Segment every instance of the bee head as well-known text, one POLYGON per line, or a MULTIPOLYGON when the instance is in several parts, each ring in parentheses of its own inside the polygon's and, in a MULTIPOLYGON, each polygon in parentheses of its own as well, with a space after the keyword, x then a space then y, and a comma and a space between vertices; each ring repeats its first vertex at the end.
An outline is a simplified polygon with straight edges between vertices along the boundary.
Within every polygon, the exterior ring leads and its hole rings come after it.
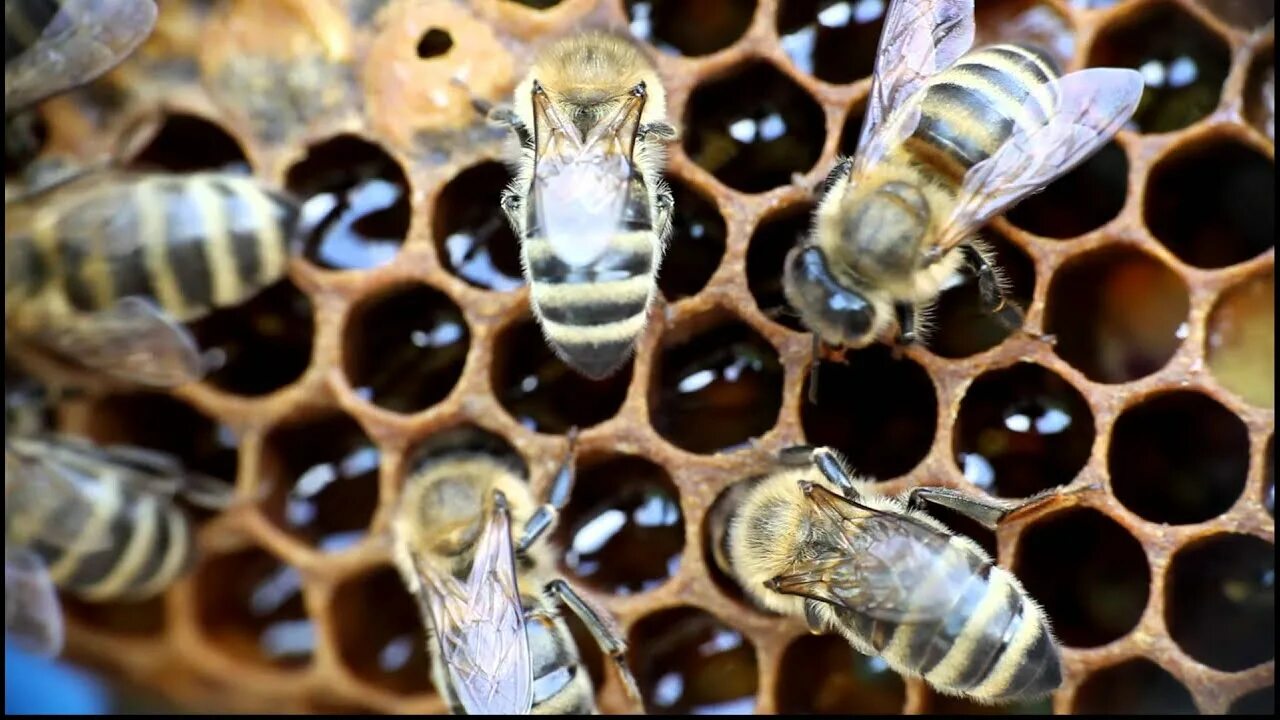
POLYGON ((808 326, 828 343, 855 347, 865 345, 877 324, 875 307, 864 294, 837 281, 830 271, 824 254, 816 245, 796 246, 789 253, 785 263, 784 286, 788 299, 808 326))

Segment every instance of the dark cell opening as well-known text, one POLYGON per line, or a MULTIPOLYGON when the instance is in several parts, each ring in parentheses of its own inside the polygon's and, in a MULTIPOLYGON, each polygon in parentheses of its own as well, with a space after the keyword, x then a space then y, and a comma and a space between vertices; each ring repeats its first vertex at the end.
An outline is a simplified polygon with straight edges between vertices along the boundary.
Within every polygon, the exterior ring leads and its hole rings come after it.
POLYGON ((1261 48, 1251 63, 1244 93, 1245 116, 1253 126, 1274 142, 1275 108, 1275 79, 1274 46, 1273 41, 1271 45, 1261 48))
POLYGON ((1274 684, 1246 694, 1236 699, 1229 708, 1229 714, 1265 715, 1273 714, 1275 709, 1274 684))
POLYGON ((422 59, 430 59, 447 54, 453 46, 453 42, 449 32, 433 27, 426 31, 421 37, 416 47, 417 56, 422 59))
POLYGON ((803 239, 809 230, 813 208, 811 204, 806 203, 788 208, 779 214, 765 219, 756 229, 751 238, 747 256, 747 274, 748 286, 760 311, 775 322, 797 331, 808 332, 798 314, 785 298, 782 271, 788 251, 803 239))
POLYGON ((1274 18, 1275 10, 1275 3, 1261 2, 1254 0, 1201 0, 1199 2, 1221 19, 1237 27, 1248 30, 1262 26, 1274 18))
POLYGON ((310 362, 314 331, 311 301, 288 279, 271 286, 241 305, 220 310, 192 324, 192 330, 202 350, 219 350, 223 362, 206 377, 206 381, 226 392, 249 396, 264 395, 286 386, 301 377, 310 362))
POLYGON ((42 116, 36 109, 17 113, 5 119, 5 178, 20 179, 22 171, 43 151, 48 139, 48 126, 42 116))
POLYGON ((865 117, 865 104, 860 104, 850 109, 842 129, 839 147, 839 152, 845 156, 851 156, 856 153, 865 117))
POLYGON ((728 47, 741 37, 750 24, 757 4, 756 0, 701 0, 691 3, 686 0, 625 0, 631 33, 636 37, 650 43, 663 52, 691 56, 708 55, 728 47))
POLYGON ((628 659, 641 691, 646 712, 652 714, 748 714, 754 711, 758 669, 755 649, 746 637, 707 612, 690 607, 679 607, 660 611, 639 620, 630 632, 628 659))
POLYGON ((764 475, 738 480, 720 493, 706 513, 702 529, 703 557, 709 576, 718 589, 733 600, 749 606, 761 613, 777 616, 778 614, 758 604, 747 595, 737 581, 731 577, 726 550, 724 544, 729 522, 732 515, 745 493, 764 475))
POLYGON ((674 200, 673 226, 658 278, 659 287, 668 303, 694 295, 703 289, 720 264, 725 249, 726 225, 715 204, 683 182, 669 177, 667 181, 672 188, 674 200))
POLYGON ((975 9, 975 47, 1001 42, 1009 42, 1032 46, 1047 52, 1060 68, 1064 68, 1074 54, 1075 37, 1070 21, 1048 0, 978 0, 975 9))
POLYGON ((309 664, 315 648, 314 627, 306 612, 302 591, 302 577, 298 571, 261 550, 250 549, 209 559, 200 569, 196 577, 197 620, 201 632, 212 646, 236 661, 288 669, 299 669, 309 664))
POLYGON ((1225 534, 1202 539, 1178 551, 1171 562, 1166 587, 1166 616, 1171 636, 1185 652, 1206 665, 1224 671, 1239 671, 1274 659, 1275 641, 1275 550, 1271 543, 1250 535, 1225 534))
POLYGON ((169 114, 149 141, 130 161, 130 165, 140 170, 154 171, 185 172, 219 170, 248 173, 249 167, 245 152, 239 144, 228 132, 209 120, 189 114, 169 114))
POLYGON ((510 2, 539 10, 543 10, 553 8, 564 0, 504 0, 510 2))
POLYGON ((499 162, 487 162, 466 169, 450 181, 438 197, 433 218, 433 233, 439 257, 446 268, 472 285, 490 290, 503 291, 514 289, 524 284, 517 240, 499 206, 502 190, 512 181, 508 169, 499 162))
POLYGON ((902 677, 890 669, 884 659, 862 655, 854 650, 844 638, 834 635, 805 635, 796 640, 785 650, 779 670, 777 689, 778 712, 792 714, 860 714, 891 715, 901 713, 905 704, 905 685, 902 677))
POLYGON ((1170 673, 1147 659, 1137 658, 1091 673, 1077 692, 1073 712, 1080 714, 1125 714, 1146 715, 1199 714, 1190 692, 1170 673))
POLYGON ((1006 213, 1007 219, 1016 226, 1040 236, 1063 239, 1079 236, 1103 226, 1117 216, 1125 203, 1129 170, 1127 157, 1123 148, 1114 142, 1110 142, 1074 169, 1049 185, 1042 191, 1027 197, 1006 213))
MULTIPOLYGON (((928 348, 937 355, 950 358, 968 357, 996 346, 1015 332, 1002 323, 996 314, 985 309, 982 304, 978 283, 974 274, 967 269, 955 283, 941 293, 930 315, 932 329, 927 341, 928 348)), ((1035 286, 1035 266, 1025 252, 995 232, 988 230, 983 235, 983 239, 994 255, 994 264, 1007 282, 1007 299, 1024 310, 1029 307, 1035 286)))
POLYGON ((871 76, 888 3, 826 0, 781 0, 777 15, 777 28, 782 49, 798 69, 805 73, 831 83, 848 83, 871 76))
POLYGON ((164 631, 167 615, 163 594, 141 601, 86 601, 64 593, 59 598, 63 610, 70 616, 98 630, 111 634, 132 637, 142 637, 157 636, 164 631))
POLYGON ((391 568, 384 568, 342 583, 334 595, 333 610, 335 621, 337 649, 345 666, 363 680, 393 693, 405 695, 431 692, 426 630, 416 603, 397 572, 391 568))

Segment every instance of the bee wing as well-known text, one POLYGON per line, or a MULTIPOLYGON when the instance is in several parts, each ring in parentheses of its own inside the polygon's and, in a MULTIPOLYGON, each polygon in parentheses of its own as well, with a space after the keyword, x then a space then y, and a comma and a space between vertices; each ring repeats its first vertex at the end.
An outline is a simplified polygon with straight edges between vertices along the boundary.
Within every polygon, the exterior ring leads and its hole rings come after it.
POLYGON ((898 623, 915 623, 941 619, 955 602, 956 594, 976 571, 970 555, 952 547, 948 536, 911 517, 877 510, 847 499, 815 485, 809 499, 843 531, 831 549, 810 560, 796 563, 791 572, 772 580, 773 588, 779 592, 813 598, 876 620, 898 623))
POLYGON ((16 0, 5 0, 6 47, 11 37, 26 49, 5 63, 5 101, 6 111, 27 106, 75 86, 86 83, 110 70, 122 61, 150 35, 156 23, 157 11, 155 0, 61 0, 57 2, 23 3, 16 0), (35 13, 50 7, 53 12, 52 18, 34 17, 35 13))
POLYGON ((72 317, 47 326, 36 333, 38 341, 56 351, 89 367, 129 381, 157 387, 173 387, 201 379, 205 369, 204 361, 189 330, 176 322, 151 302, 141 297, 132 296, 121 299, 107 309, 72 317))
POLYGON ((468 714, 528 714, 532 706, 532 659, 525 628, 524 612, 517 585, 509 516, 505 507, 497 502, 478 540, 472 569, 465 585, 426 563, 417 562, 442 661, 447 669, 456 694, 468 714))
POLYGON ((881 159, 889 149, 914 132, 920 117, 918 92, 929 77, 950 66, 973 45, 975 31, 973 0, 893 0, 884 23, 876 59, 872 85, 866 108, 855 161, 855 173, 859 173, 881 159))
POLYGON ((18 645, 28 652, 49 657, 60 655, 64 641, 64 628, 60 604, 51 578, 42 560, 33 552, 24 548, 13 548, 5 545, 5 606, 6 634, 14 638, 18 645))
POLYGON ((1144 83, 1141 74, 1134 70, 1118 68, 1090 68, 1065 75, 1052 83, 1051 90, 1059 101, 1044 123, 1032 126, 1015 124, 1013 132, 993 155, 969 169, 964 178, 959 202, 940 232, 938 249, 943 252, 957 245, 982 223, 1076 167, 1109 140, 1133 114, 1142 95, 1144 83))
POLYGON ((103 462, 110 463, 118 473, 122 481, 142 491, 171 498, 179 494, 191 503, 207 509, 220 510, 230 506, 234 497, 234 490, 231 485, 217 478, 186 468, 176 456, 165 452, 136 446, 115 444, 104 446, 92 446, 93 450, 103 462))
POLYGON ((50 437, 7 439, 5 452, 6 488, 5 508, 6 520, 6 537, 15 536, 27 542, 37 540, 63 549, 78 548, 90 551, 106 549, 111 541, 109 532, 88 533, 85 527, 94 527, 89 521, 95 511, 93 500, 82 476, 76 477, 82 471, 67 460, 63 447, 58 440, 50 437))
POLYGON ((583 138, 577 126, 563 116, 539 86, 535 86, 533 99, 535 162, 527 224, 529 238, 545 238, 554 256, 571 267, 581 267, 599 260, 609 248, 610 243, 628 223, 645 224, 649 222, 647 196, 632 163, 632 154, 645 97, 642 85, 627 98, 612 117, 602 120, 583 138))

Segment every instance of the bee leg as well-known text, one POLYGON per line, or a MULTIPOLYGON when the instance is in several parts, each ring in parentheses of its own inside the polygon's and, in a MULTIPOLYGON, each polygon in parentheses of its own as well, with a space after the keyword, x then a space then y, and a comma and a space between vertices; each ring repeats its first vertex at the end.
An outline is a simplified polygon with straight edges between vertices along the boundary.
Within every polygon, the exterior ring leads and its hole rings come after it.
POLYGON ((558 519, 559 512, 567 505, 575 479, 574 468, 578 430, 574 426, 568 433, 569 450, 548 490, 547 501, 536 509, 527 521, 522 535, 515 548, 516 553, 524 553, 553 527, 558 519))
POLYGON ((792 467, 803 467, 808 466, 813 463, 813 454, 816 449, 813 445, 796 445, 781 449, 778 454, 777 458, 779 463, 785 466, 792 467))
POLYGON ((916 322, 916 312, 914 306, 909 303, 899 302, 894 305, 895 314, 900 328, 896 341, 896 346, 900 349, 904 349, 917 341, 916 322))
POLYGON ((676 139, 678 134, 675 128, 669 123, 660 121, 656 121, 642 125, 638 128, 638 134, 640 138, 646 140, 651 137, 656 140, 661 141, 668 141, 676 139))
POLYGON ((607 619, 605 615, 582 597, 565 580, 557 578, 548 583, 546 590, 577 616, 584 624, 602 650, 612 659, 629 696, 634 700, 639 700, 640 694, 634 677, 626 661, 626 645, 616 629, 607 619))
MULTIPOLYGON (((1011 332, 1025 332, 1023 328, 1025 317, 1024 311, 1014 303, 1004 294, 991 263, 972 245, 965 245, 962 251, 964 259, 974 271, 977 277, 981 304, 985 311, 994 315, 999 323, 1011 332)), ((1027 332, 1037 339, 1053 344, 1055 340, 1052 335, 1044 335, 1027 332)))
POLYGON ((930 487, 914 487, 905 495, 908 509, 924 510, 927 502, 953 510, 979 523, 989 530, 995 530, 999 524, 1013 514, 1027 511, 1057 501, 1065 496, 1096 489, 1099 485, 1091 483, 1080 488, 1065 492, 1059 488, 1051 488, 1021 500, 1006 500, 997 498, 981 497, 948 488, 930 487))
POLYGON ((806 599, 804 603, 804 615, 809 631, 813 634, 823 634, 826 630, 826 624, 821 618, 818 612, 820 608, 819 601, 811 599, 806 599))
POLYGON ((820 198, 826 196, 831 189, 839 182, 851 174, 854 162, 852 157, 846 157, 839 160, 817 188, 817 196, 820 198))
POLYGON ((826 478, 836 485, 847 499, 856 500, 861 496, 854 486, 853 481, 839 456, 831 448, 820 447, 813 450, 811 457, 813 462, 826 478))

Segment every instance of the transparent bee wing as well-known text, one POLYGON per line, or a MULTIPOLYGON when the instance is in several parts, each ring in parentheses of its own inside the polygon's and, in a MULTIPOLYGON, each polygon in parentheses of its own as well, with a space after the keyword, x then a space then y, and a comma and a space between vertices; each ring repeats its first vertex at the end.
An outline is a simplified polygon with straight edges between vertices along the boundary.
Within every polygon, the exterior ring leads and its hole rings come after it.
POLYGON ((525 627, 525 618, 517 584, 509 514, 504 502, 497 502, 478 540, 471 573, 464 584, 424 563, 415 561, 422 579, 427 608, 430 614, 441 654, 455 693, 468 714, 528 714, 532 706, 532 659, 525 627))
POLYGON ((882 159, 889 149, 914 132, 920 119, 919 90, 931 76, 955 63, 973 44, 975 32, 973 0, 892 0, 883 28, 857 151, 854 170, 856 175, 882 159))
POLYGON ((157 9, 155 0, 61 0, 57 3, 5 0, 6 56, 12 39, 19 52, 5 63, 5 97, 6 113, 25 107, 55 94, 88 82, 112 69, 136 49, 152 31, 156 23, 157 9), (52 10, 53 17, 45 17, 52 10))
POLYGON ((174 387, 198 380, 205 372, 204 360, 190 331, 173 320, 150 301, 140 297, 125 297, 110 307, 94 313, 83 314, 48 326, 37 332, 37 340, 57 352, 86 366, 128 381, 156 387, 174 387))
POLYGON ((61 653, 64 642, 64 628, 60 603, 53 583, 42 560, 33 552, 24 548, 5 547, 5 606, 6 634, 27 652, 53 658, 61 653))
POLYGON ((121 480, 143 491, 171 498, 179 494, 194 505, 211 510, 222 510, 230 506, 234 498, 234 488, 223 480, 186 468, 176 456, 157 450, 128 445, 110 445, 95 448, 102 462, 111 464, 120 474, 121 480))
POLYGON ((6 440, 5 463, 6 496, 5 500, 6 538, 15 538, 26 544, 36 540, 64 549, 79 548, 89 552, 106 549, 111 541, 110 532, 88 533, 85 528, 94 526, 89 522, 95 511, 92 495, 76 464, 67 462, 65 450, 53 436, 37 438, 15 438, 6 440))
POLYGON ((829 550, 812 559, 797 563, 792 572, 773 579, 770 586, 778 592, 809 597, 876 620, 902 624, 940 620, 955 602, 956 595, 977 571, 976 557, 950 544, 948 536, 910 517, 871 509, 813 484, 807 491, 810 499, 836 530, 829 550))
POLYGON ((1058 100, 1057 106, 1043 124, 1031 128, 1016 124, 1011 135, 991 157, 973 166, 965 175, 959 202, 940 234, 939 251, 944 252, 960 243, 981 224, 1074 168, 1094 153, 1115 134, 1136 110, 1144 85, 1141 74, 1134 70, 1118 68, 1090 68, 1065 75, 1054 82, 1051 89, 1058 100))

